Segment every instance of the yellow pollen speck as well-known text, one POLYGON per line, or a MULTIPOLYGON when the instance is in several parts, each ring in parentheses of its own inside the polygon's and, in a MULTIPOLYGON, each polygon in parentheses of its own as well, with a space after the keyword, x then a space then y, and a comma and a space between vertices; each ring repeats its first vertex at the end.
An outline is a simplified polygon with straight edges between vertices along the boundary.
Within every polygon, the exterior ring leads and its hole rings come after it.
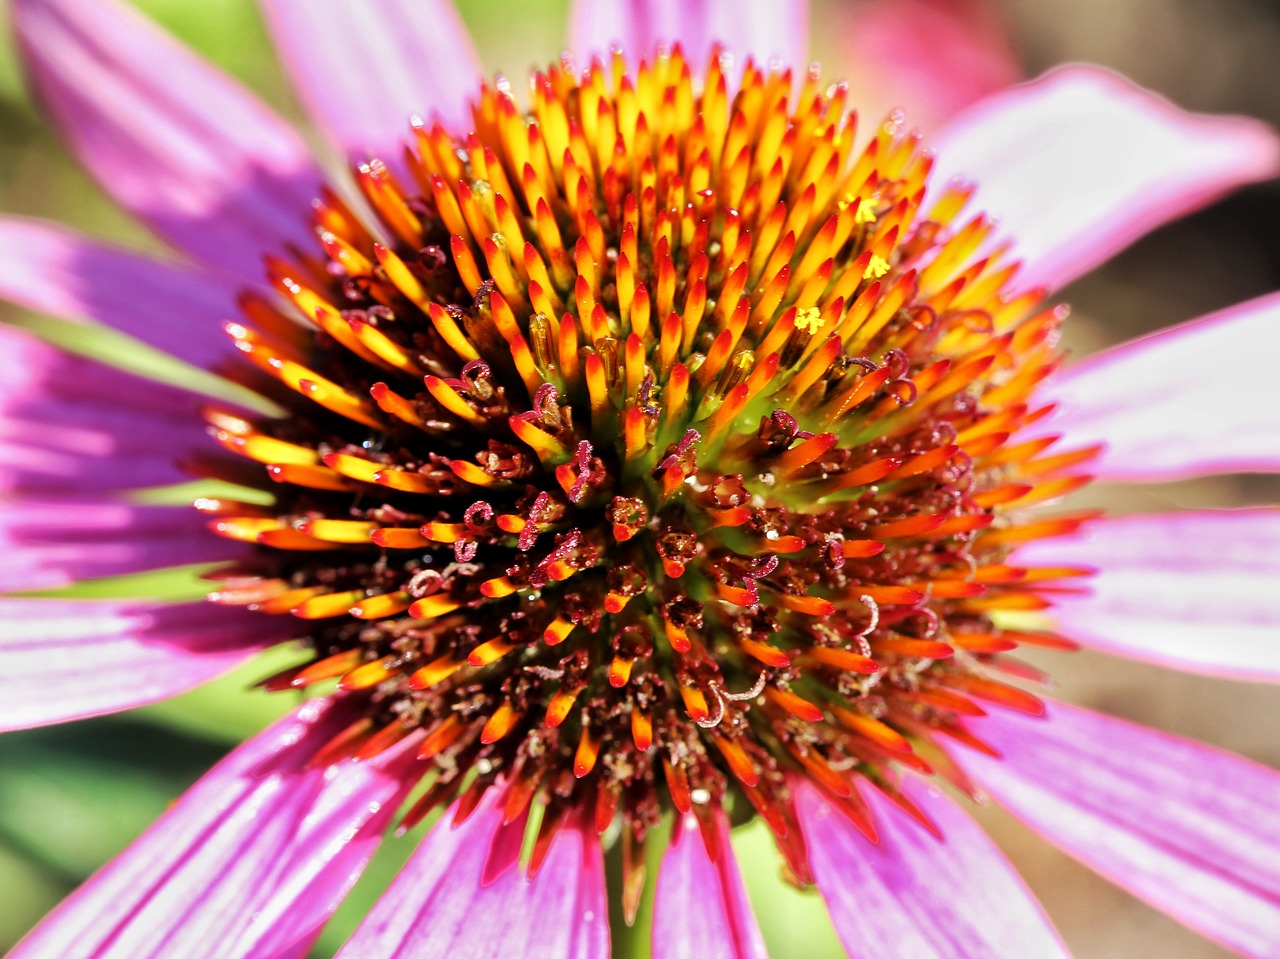
POLYGON ((795 329, 803 333, 814 334, 818 332, 825 323, 818 308, 811 307, 798 310, 795 322, 795 329))
POLYGON ((881 277, 889 271, 889 263, 883 258, 878 255, 873 254, 864 272, 864 279, 875 279, 881 277))
POLYGON ((873 223, 877 218, 873 205, 870 203, 862 203, 859 207, 855 215, 855 222, 861 224, 873 223))

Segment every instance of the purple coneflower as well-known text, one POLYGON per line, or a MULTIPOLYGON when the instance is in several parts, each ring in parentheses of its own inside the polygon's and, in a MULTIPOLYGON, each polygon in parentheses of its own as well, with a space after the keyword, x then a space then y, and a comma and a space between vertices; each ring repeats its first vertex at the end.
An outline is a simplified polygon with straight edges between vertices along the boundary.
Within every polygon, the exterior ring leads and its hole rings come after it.
POLYGON ((188 258, 152 261, 34 222, 0 221, 0 289, 43 312, 101 320, 256 392, 245 404, 204 400, 3 330, 3 488, 18 493, 0 523, 11 591, 184 563, 221 561, 208 601, 184 605, 30 598, 0 600, 0 719, 9 729, 123 709, 183 691, 280 642, 298 647, 297 665, 263 682, 269 690, 326 689, 231 755, 28 937, 13 956, 303 956, 389 826, 445 814, 340 956, 607 956, 610 896, 629 919, 652 886, 656 956, 764 956, 728 839, 730 823, 762 818, 794 883, 819 887, 850 956, 1063 956, 1056 934, 1009 864, 940 783, 976 798, 981 788, 1070 853, 1191 927, 1247 956, 1280 953, 1280 776, 1238 757, 1027 693, 1019 683, 1042 678, 1009 651, 1083 644, 1183 668, 1253 678, 1280 676, 1272 572, 1280 528, 1274 510, 1124 517, 1034 509, 1087 483, 1280 468, 1276 378, 1268 368, 1280 302, 1264 298, 1058 371, 1061 310, 1050 292, 1165 219, 1278 168, 1275 136, 1249 120, 1189 116, 1108 73, 1075 67, 983 99, 944 127, 931 154, 900 120, 856 122, 847 89, 801 70, 804 16, 769 4, 578 5, 578 67, 565 59, 519 85, 479 85, 467 40, 447 3, 265 0, 265 10, 305 104, 355 166, 352 190, 328 186, 293 132, 249 95, 112 1, 16 0, 15 21, 37 93, 91 173, 188 258), (257 496, 198 500, 194 511, 131 504, 128 491, 198 475, 239 483, 257 496), (620 849, 619 888, 605 888, 604 848, 620 849), (644 866, 654 843, 665 849, 656 878, 644 866))

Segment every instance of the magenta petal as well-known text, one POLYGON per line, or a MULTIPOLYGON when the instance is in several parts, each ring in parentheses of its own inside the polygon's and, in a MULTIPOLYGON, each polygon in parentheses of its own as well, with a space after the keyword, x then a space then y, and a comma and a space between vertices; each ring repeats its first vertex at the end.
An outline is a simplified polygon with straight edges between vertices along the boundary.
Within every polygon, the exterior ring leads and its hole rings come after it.
POLYGON ((321 178, 300 138, 283 121, 235 81, 199 59, 128 6, 113 0, 14 0, 15 31, 36 91, 68 144, 108 193, 176 246, 204 262, 231 270, 255 282, 262 274, 261 253, 289 242, 312 242, 307 222, 310 200, 321 178))
POLYGON ((1045 399, 1058 403, 1058 410, 1045 428, 1066 434, 1073 447, 1105 442, 1107 449, 1089 470, 1105 480, 1166 481, 1193 476, 1236 471, 1280 471, 1280 377, 1276 376, 1274 357, 1280 342, 1280 294, 1272 294, 1122 345, 1086 359, 1046 384, 1045 399))
POLYGON ((1098 575, 1088 581, 1088 593, 1055 595, 1053 615, 1064 634, 1106 652, 1177 668, 1244 679, 1280 681, 1280 508, 1231 511, 1190 511, 1174 514, 1106 517, 1073 535, 1030 545, 1017 553, 1017 563, 1099 567, 1098 575))
POLYGON ((439 956, 454 959, 510 959, 513 955, 579 959, 607 959, 609 952, 608 914, 601 849, 594 833, 568 824, 562 828, 536 878, 529 882, 521 869, 508 869, 488 885, 480 885, 493 838, 502 820, 491 793, 466 823, 454 829, 451 810, 435 826, 398 877, 339 953, 337 959, 414 959, 439 956))
POLYGON ((873 845, 809 783, 798 786, 798 809, 814 874, 837 931, 851 959, 881 959, 886 956, 938 959, 1001 957, 1064 959, 1067 954, 1052 926, 1020 878, 989 837, 961 808, 931 786, 904 782, 905 792, 938 827, 945 838, 939 841, 874 789, 861 790, 874 812, 880 843, 873 845))
POLYGON ((131 708, 185 692, 244 662, 265 647, 288 638, 296 625, 236 608, 225 608, 202 602, 162 606, 126 601, 27 599, 0 599, 0 731, 54 723, 131 708))
POLYGON ((316 935, 359 876, 411 781, 404 751, 363 764, 347 762, 331 768, 306 769, 307 760, 352 718, 345 710, 318 699, 238 748, 204 777, 154 826, 70 897, 11 953, 9 959, 270 959, 305 956, 316 935))
POLYGON ((675 826, 672 842, 664 855, 656 886, 652 939, 653 959, 767 959, 764 942, 751 909, 729 839, 729 831, 723 813, 715 814, 721 852, 719 862, 711 862, 694 817, 687 816, 675 826))
POLYGON ((750 55, 763 67, 775 59, 802 72, 808 63, 808 2, 784 3, 772 0, 575 0, 570 16, 570 47, 581 64, 587 64, 592 56, 606 54, 613 44, 621 44, 634 65, 642 57, 648 60, 659 45, 670 46, 678 41, 691 61, 701 64, 715 42, 723 44, 740 62, 750 55))
POLYGON ((229 340, 221 329, 220 322, 236 317, 238 311, 229 287, 190 267, 108 246, 53 224, 14 218, 0 218, 0 296, 31 310, 69 320, 97 320, 187 362, 206 368, 230 352, 229 340))
POLYGON ((1021 279, 1025 285, 1060 287, 1102 262, 1145 233, 1244 184, 1269 178, 1280 172, 1280 142, 1269 127, 1252 119, 1190 114, 1117 75, 1095 67, 1069 66, 981 101, 949 122, 935 142, 939 157, 934 183, 943 183, 956 174, 979 183, 974 206, 1000 218, 1006 235, 1016 240, 1015 251, 1026 263, 1021 279))
POLYGON ((88 491, 167 484, 190 479, 176 461, 194 450, 212 448, 197 412, 199 400, 192 394, 135 376, 86 358, 73 356, 18 329, 0 325, 0 490, 88 491))
POLYGON ((1045 721, 998 710, 973 725, 981 737, 1004 755, 1004 761, 957 748, 956 759, 1004 806, 1066 852, 1151 905, 1232 950, 1259 959, 1280 954, 1280 772, 1220 750, 1077 707, 1052 702, 1045 721))
POLYGON ((247 553, 247 545, 215 535, 207 529, 207 519, 189 507, 138 506, 118 502, 48 498, 38 501, 0 502, 0 591, 26 591, 67 586, 76 580, 119 575, 188 564, 228 560, 247 553))
POLYGON ((903 109, 909 126, 932 132, 958 111, 988 95, 1020 81, 1019 64, 1002 23, 1002 11, 989 0, 873 0, 869 3, 832 6, 829 13, 840 19, 830 25, 841 54, 842 79, 848 80, 860 116, 876 122, 894 108, 903 109))
POLYGON ((357 4, 342 0, 261 0, 262 8, 292 82, 313 117, 350 158, 361 161, 375 157, 398 168, 405 143, 410 137, 410 116, 438 117, 454 132, 464 134, 472 128, 468 102, 477 92, 482 73, 466 30, 449 0, 384 0, 357 4))

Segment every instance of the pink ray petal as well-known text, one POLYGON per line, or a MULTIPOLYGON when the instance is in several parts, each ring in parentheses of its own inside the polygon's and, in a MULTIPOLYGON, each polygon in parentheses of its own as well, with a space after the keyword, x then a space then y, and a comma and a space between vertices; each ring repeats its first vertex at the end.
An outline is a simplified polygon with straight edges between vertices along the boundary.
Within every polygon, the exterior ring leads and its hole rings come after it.
POLYGON ((481 884, 492 841, 502 819, 490 792, 479 808, 461 827, 452 827, 453 812, 446 813, 339 954, 337 959, 415 959, 432 955, 472 959, 509 959, 514 955, 554 957, 558 959, 607 959, 609 952, 608 914, 600 843, 594 833, 572 825, 563 826, 537 876, 530 882, 520 869, 508 869, 486 886, 481 884))
POLYGON ((187 362, 207 369, 232 350, 220 324, 239 315, 230 286, 191 267, 99 243, 54 224, 15 218, 0 218, 0 296, 31 310, 73 321, 97 320, 187 362))
POLYGON ((438 118, 451 130, 462 135, 471 130, 470 99, 475 95, 482 72, 466 30, 449 0, 385 0, 375 3, 350 3, 343 0, 261 0, 263 12, 294 86, 310 113, 349 158, 360 162, 375 157, 399 169, 404 145, 410 138, 410 117, 438 118))
POLYGON ((132 374, 93 359, 73 354, 40 339, 26 330, 0 324, 0 400, 7 415, 35 407, 37 400, 75 398, 86 403, 116 407, 128 415, 151 414, 156 422, 146 424, 148 428, 162 429, 199 422, 200 397, 181 388, 167 385, 132 374))
POLYGON ((763 67, 774 59, 803 72, 808 64, 808 2, 784 3, 768 0, 576 0, 570 12, 570 47, 579 63, 585 66, 593 55, 604 55, 613 44, 620 43, 634 64, 642 57, 650 60, 656 47, 679 42, 692 62, 701 65, 714 43, 719 42, 741 63, 750 55, 763 67))
POLYGON ((1280 471, 1280 383, 1273 359, 1280 342, 1280 294, 1272 294, 1110 349, 1076 364, 1046 384, 1044 397, 1059 407, 1044 428, 1067 435, 1073 447, 1105 442, 1107 449, 1089 468, 1102 479, 1124 481, 1162 481, 1233 471, 1280 471))
POLYGON ((190 789, 162 819, 62 904, 11 953, 9 959, 199 959, 304 957, 322 926, 357 880, 414 777, 404 748, 365 763, 346 762, 334 767, 307 769, 308 759, 353 719, 349 711, 317 699, 238 748, 190 789))
POLYGON ((1177 668, 1243 679, 1280 681, 1280 508, 1231 511, 1189 511, 1173 514, 1108 517, 1073 535, 1030 545, 1017 552, 1016 562, 1038 565, 1098 566, 1100 572, 1087 582, 1089 593, 1055 595, 1053 617, 1069 637, 1106 652, 1177 668))
POLYGON ((73 356, 18 329, 0 325, 0 490, 33 489, 41 491, 94 491, 179 482, 190 478, 177 463, 194 450, 213 450, 197 412, 199 401, 194 394, 150 381, 86 358, 73 356))
POLYGON ((687 816, 675 826, 671 844, 664 855, 656 886, 652 940, 654 959, 767 959, 764 942, 754 917, 730 843, 728 826, 722 813, 716 813, 721 853, 718 863, 711 861, 694 816, 687 816))
POLYGON ((1004 755, 1000 761, 964 748, 953 751, 957 759, 999 802, 1064 851, 1163 912, 1230 949, 1260 959, 1280 954, 1280 773, 1230 753, 1067 704, 1051 702, 1046 721, 998 710, 973 725, 980 736, 1004 755))
POLYGON ((861 790, 874 812, 880 843, 873 846, 814 786, 804 783, 798 787, 798 809, 815 877, 836 928, 851 959, 879 959, 886 956, 938 959, 961 957, 1065 958, 1067 954, 1053 927, 1012 866, 986 834, 960 807, 930 785, 904 782, 904 792, 938 826, 944 837, 941 842, 873 788, 861 790))
POLYGON ((57 430, 57 438, 73 445, 67 450, 37 448, 39 425, 24 424, 24 435, 17 438, 6 436, 8 424, 0 423, 0 491, 75 492, 150 487, 181 482, 192 478, 180 469, 170 453, 131 453, 114 450, 112 437, 89 431, 57 430), (73 447, 81 437, 97 448, 86 455, 73 447))
POLYGON ((235 81, 199 59, 128 6, 115 0, 14 0, 13 18, 19 44, 36 92, 73 151, 108 193, 177 247, 207 263, 228 269, 253 282, 262 275, 261 254, 289 242, 312 243, 307 221, 310 200, 321 178, 300 138, 283 121, 235 81))
POLYGON ((984 97, 1019 81, 1022 74, 1000 11, 988 0, 874 0, 868 3, 835 6, 830 10, 836 21, 827 23, 837 56, 837 74, 849 83, 860 117, 875 122, 894 108, 903 109, 909 126, 931 132, 957 112, 984 97))
POLYGON ((1280 172, 1280 141, 1268 126, 1252 119, 1192 114, 1106 70, 1080 65, 1059 68, 1038 79, 982 100, 950 121, 935 140, 939 160, 933 182, 943 184, 956 174, 979 183, 973 207, 1001 218, 1004 234, 1017 240, 1013 251, 1026 262, 1020 281, 1027 287, 1043 285, 1057 288, 1088 271, 1152 229, 1245 184, 1269 178, 1280 172))
POLYGON ((55 723, 132 708, 187 691, 251 659, 258 651, 295 635, 298 623, 202 602, 172 605, 149 605, 133 601, 110 600, 0 599, 0 731, 55 723))
POLYGON ((24 591, 64 587, 78 580, 121 575, 187 564, 229 560, 249 552, 245 544, 214 535, 207 527, 207 518, 188 507, 140 506, 108 501, 48 498, 37 501, 0 502, 0 591, 24 591))

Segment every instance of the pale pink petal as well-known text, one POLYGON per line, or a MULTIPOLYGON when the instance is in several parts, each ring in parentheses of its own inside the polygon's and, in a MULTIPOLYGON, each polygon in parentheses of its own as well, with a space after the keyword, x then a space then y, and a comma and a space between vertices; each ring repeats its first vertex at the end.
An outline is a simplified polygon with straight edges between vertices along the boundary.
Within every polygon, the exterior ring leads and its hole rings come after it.
POLYGON ((195 395, 124 372, 90 359, 74 356, 17 329, 0 325, 0 490, 85 491, 166 484, 190 479, 176 461, 198 449, 213 449, 197 412, 200 401, 195 395))
POLYGON ((260 650, 290 637, 299 625, 237 608, 225 608, 202 602, 172 605, 148 605, 135 601, 109 600, 0 599, 0 731, 31 727, 127 709, 173 696, 202 684, 252 658, 260 650))
POLYGON ((205 262, 230 269, 241 277, 255 281, 262 275, 261 254, 288 241, 310 243, 309 203, 321 178, 300 138, 281 119, 236 82, 204 62, 119 0, 14 0, 13 25, 36 92, 74 152, 108 193, 176 246, 205 262))
POLYGON ((64 587, 80 579, 122 575, 172 566, 228 560, 247 553, 250 546, 215 535, 207 527, 208 519, 189 507, 141 506, 109 501, 46 498, 38 501, 0 502, 0 591, 26 591, 64 587))
POLYGON ((317 699, 243 745, 202 778, 161 820, 61 905, 11 953, 9 959, 277 959, 305 956, 318 932, 358 878, 413 779, 404 750, 361 764, 349 761, 330 768, 307 769, 307 761, 353 717, 345 710, 317 699))
POLYGON ((259 0, 287 71, 309 112, 349 158, 360 162, 375 157, 398 168, 405 144, 410 138, 410 116, 437 117, 456 134, 471 131, 470 100, 477 94, 482 71, 465 28, 449 0, 382 0, 357 4, 341 0, 259 0))
POLYGON ((54 224, 14 218, 0 218, 0 297, 34 311, 73 321, 97 320, 187 362, 206 368, 231 352, 229 340, 221 329, 220 323, 239 315, 230 286, 187 266, 99 243, 54 224))
POLYGON ((874 0, 870 2, 834 5, 830 10, 831 22, 824 23, 837 58, 833 65, 841 79, 848 81, 860 118, 877 122, 895 107, 904 110, 908 126, 932 132, 955 113, 982 98, 1019 81, 1022 75, 1007 32, 1003 27, 1001 11, 988 0, 874 0))
POLYGON ((1280 471, 1280 381, 1273 361, 1280 344, 1280 294, 1272 294, 1107 350, 1071 367, 1045 385, 1044 399, 1058 403, 1057 412, 1044 428, 1064 434, 1073 447, 1105 442, 1107 450, 1088 468, 1102 479, 1129 481, 1165 481, 1200 475, 1238 471, 1280 471))
POLYGON ((862 790, 874 813, 880 840, 875 846, 812 786, 806 783, 797 787, 798 809, 815 878, 850 959, 879 959, 886 956, 920 959, 1003 957, 1063 959, 1067 954, 1054 929, 1012 866, 982 829, 952 801, 930 785, 907 783, 904 791, 938 827, 944 837, 941 842, 871 787, 862 790))
POLYGON ((453 959, 509 959, 513 955, 554 957, 558 959, 607 959, 609 952, 608 910, 600 845, 594 832, 572 826, 563 826, 537 876, 530 882, 520 869, 508 869, 487 885, 481 885, 494 836, 501 824, 501 812, 489 797, 463 825, 454 829, 452 810, 441 819, 339 954, 337 959, 413 959, 438 956, 453 959))
POLYGON ((955 750, 956 759, 1004 806, 1066 852, 1160 910, 1232 950, 1260 959, 1280 955, 1280 773, 1229 753, 1077 707, 1051 702, 1045 720, 999 710, 973 724, 974 732, 1004 755, 1000 761, 964 748, 955 750))
POLYGON ((1189 114, 1164 99, 1098 67, 1070 66, 1054 70, 1039 79, 984 99, 951 120, 935 140, 938 157, 934 183, 944 184, 956 174, 979 183, 973 206, 1002 219, 1003 234, 1015 240, 1014 252, 1024 260, 1023 285, 1060 287, 1112 256, 1143 234, 1242 185, 1280 173, 1280 142, 1268 126, 1252 119, 1189 114))
POLYGON ((730 843, 729 832, 723 813, 716 812, 716 825, 721 853, 717 862, 711 861, 694 816, 687 816, 675 826, 672 841, 664 855, 656 886, 652 938, 654 959, 767 959, 764 942, 754 917, 730 843))
POLYGON ((762 67, 775 60, 803 72, 808 64, 808 1, 784 2, 777 0, 586 0, 575 0, 570 16, 570 47, 579 63, 586 65, 592 56, 605 55, 614 44, 621 44, 633 65, 641 58, 651 60, 654 49, 679 42, 692 62, 701 64, 715 42, 721 43, 741 63, 749 55, 762 67))
POLYGON ((1243 679, 1280 681, 1280 508, 1231 511, 1188 511, 1177 514, 1118 516, 1096 522, 1075 534, 1030 545, 1016 553, 1017 562, 1033 565, 1095 566, 1099 573, 1086 582, 1087 593, 1055 595, 1053 615, 1062 632, 1083 643, 1114 654, 1178 668, 1243 679))

